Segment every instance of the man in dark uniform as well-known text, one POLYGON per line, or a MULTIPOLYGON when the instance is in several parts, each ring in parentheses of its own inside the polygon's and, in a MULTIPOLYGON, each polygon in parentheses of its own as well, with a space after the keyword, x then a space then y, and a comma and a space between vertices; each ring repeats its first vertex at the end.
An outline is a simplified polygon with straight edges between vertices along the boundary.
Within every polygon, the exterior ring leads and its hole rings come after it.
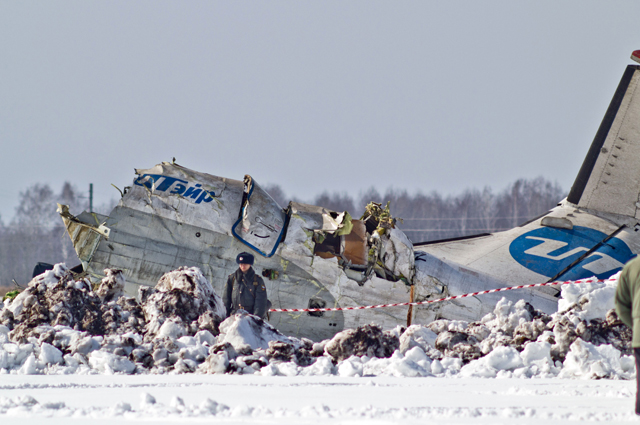
POLYGON ((243 310, 262 318, 266 316, 268 309, 268 304, 266 288, 263 279, 257 275, 251 266, 254 264, 254 258, 252 254, 246 252, 242 252, 237 256, 236 261, 239 265, 238 269, 228 277, 223 294, 223 301, 226 308, 227 318, 238 310, 243 310))

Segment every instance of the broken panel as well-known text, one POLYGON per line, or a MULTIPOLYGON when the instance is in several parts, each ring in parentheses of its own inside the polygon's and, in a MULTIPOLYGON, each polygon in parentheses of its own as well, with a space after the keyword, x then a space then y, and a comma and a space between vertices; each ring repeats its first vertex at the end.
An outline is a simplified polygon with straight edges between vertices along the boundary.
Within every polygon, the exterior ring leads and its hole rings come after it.
POLYGON ((244 189, 242 205, 239 214, 238 219, 231 228, 232 234, 243 243, 266 257, 271 257, 276 251, 284 233, 287 217, 283 210, 248 174, 244 180, 244 189))
POLYGON ((368 249, 367 244, 366 229, 365 222, 358 220, 352 220, 353 229, 349 234, 343 236, 344 248, 342 253, 344 258, 352 264, 357 265, 366 266, 367 264, 368 249))

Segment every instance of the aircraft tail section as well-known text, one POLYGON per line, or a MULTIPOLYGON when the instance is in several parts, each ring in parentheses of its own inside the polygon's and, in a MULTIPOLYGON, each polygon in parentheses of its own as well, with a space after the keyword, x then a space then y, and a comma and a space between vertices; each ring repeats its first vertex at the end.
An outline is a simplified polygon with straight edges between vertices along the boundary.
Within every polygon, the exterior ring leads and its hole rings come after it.
POLYGON ((604 118, 598 130, 581 168, 568 196, 567 201, 582 208, 631 217, 640 219, 640 66, 630 64, 625 71, 604 118))

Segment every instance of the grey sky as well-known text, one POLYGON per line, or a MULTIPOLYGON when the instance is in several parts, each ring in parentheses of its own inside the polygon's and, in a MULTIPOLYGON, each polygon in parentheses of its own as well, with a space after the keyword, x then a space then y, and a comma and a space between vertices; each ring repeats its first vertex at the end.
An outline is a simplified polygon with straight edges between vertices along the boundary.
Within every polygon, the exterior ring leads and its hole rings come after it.
POLYGON ((175 157, 180 165, 237 180, 250 173, 259 183, 278 183, 288 195, 308 199, 325 190, 356 194, 370 187, 457 193, 467 188, 489 186, 498 191, 517 178, 543 175, 569 189, 633 50, 640 49, 638 1, 555 1, 283 2, 37 2, 0 0, 0 144, 4 161, 0 173, 0 216, 6 224, 13 214, 20 191, 37 182, 48 183, 58 192, 66 179, 84 189, 93 182, 96 204, 118 195, 111 183, 121 187, 131 184, 134 168, 146 168, 175 157))

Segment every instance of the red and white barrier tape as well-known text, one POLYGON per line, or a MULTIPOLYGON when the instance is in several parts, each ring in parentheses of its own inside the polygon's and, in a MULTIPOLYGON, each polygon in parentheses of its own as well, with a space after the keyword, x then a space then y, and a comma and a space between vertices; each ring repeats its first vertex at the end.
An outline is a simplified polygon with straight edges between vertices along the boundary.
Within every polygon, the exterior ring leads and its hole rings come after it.
POLYGON ((594 280, 592 277, 575 281, 555 282, 550 282, 517 286, 501 288, 465 294, 438 299, 418 302, 410 302, 390 304, 351 307, 333 308, 318 308, 296 309, 270 309, 269 312, 314 312, 337 311, 369 309, 403 306, 413 306, 439 302, 479 295, 518 289, 547 286, 570 284, 578 284, 592 282, 603 282, 606 280, 594 280))

